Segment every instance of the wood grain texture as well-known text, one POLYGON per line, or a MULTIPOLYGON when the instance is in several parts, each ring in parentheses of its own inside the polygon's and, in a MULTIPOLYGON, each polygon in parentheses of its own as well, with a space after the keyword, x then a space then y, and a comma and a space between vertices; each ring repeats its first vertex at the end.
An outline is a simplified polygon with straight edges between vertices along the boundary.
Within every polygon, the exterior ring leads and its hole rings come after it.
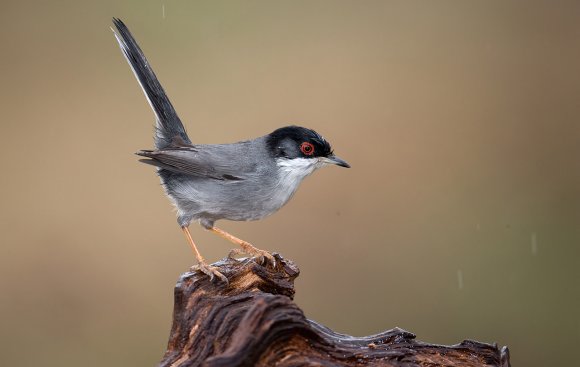
POLYGON ((207 276, 195 273, 185 273, 176 284, 173 323, 166 352, 160 364, 163 367, 184 367, 205 366, 209 367, 264 366, 296 367, 301 366, 420 366, 424 367, 447 366, 487 366, 510 367, 508 350, 506 346, 500 350, 494 345, 467 340, 452 346, 437 345, 416 341, 414 334, 398 328, 367 337, 354 337, 337 333, 305 317, 300 309, 292 300, 294 293, 294 280, 299 274, 298 267, 276 254, 277 263, 275 267, 258 265, 253 259, 236 260, 226 259, 214 264, 229 280, 229 284, 209 280, 207 276))

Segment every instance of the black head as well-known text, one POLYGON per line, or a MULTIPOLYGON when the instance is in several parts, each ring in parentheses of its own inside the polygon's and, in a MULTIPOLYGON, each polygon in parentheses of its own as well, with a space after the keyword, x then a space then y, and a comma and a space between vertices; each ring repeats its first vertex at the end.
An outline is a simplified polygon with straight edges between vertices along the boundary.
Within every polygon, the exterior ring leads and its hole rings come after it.
POLYGON ((321 157, 327 158, 328 163, 333 163, 345 167, 350 167, 347 163, 334 155, 331 146, 322 136, 312 129, 296 126, 288 126, 276 130, 267 136, 267 144, 271 154, 276 158, 282 158, 293 159, 297 158, 318 159, 321 157))

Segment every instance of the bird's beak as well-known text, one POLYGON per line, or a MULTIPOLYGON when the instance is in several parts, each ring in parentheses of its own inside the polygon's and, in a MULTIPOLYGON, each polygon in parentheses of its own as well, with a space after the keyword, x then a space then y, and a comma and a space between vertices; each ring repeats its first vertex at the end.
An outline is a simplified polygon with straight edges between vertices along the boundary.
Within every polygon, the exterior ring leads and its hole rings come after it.
POLYGON ((328 164, 332 164, 347 168, 350 168, 350 166, 347 162, 340 158, 336 156, 332 155, 333 156, 324 157, 320 160, 323 162, 328 164))

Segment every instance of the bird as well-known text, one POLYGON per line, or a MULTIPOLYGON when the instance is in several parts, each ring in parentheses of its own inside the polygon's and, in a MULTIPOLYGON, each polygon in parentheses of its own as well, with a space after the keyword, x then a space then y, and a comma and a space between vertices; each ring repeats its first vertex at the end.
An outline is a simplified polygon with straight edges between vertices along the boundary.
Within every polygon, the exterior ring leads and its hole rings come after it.
POLYGON ((330 144, 323 136, 311 129, 294 125, 281 127, 268 134, 254 139, 225 144, 194 144, 190 139, 178 115, 141 49, 125 24, 119 18, 112 18, 116 29, 111 28, 123 54, 129 64, 155 115, 154 149, 136 151, 142 162, 156 167, 164 191, 176 210, 178 223, 196 257, 197 263, 191 270, 203 272, 212 280, 216 277, 227 283, 227 278, 215 266, 209 265, 202 256, 192 238, 189 227, 192 222, 197 222, 204 228, 239 246, 230 252, 230 256, 244 254, 256 257, 261 263, 269 262, 275 265, 275 258, 267 251, 256 248, 251 244, 215 226, 217 220, 248 221, 259 220, 276 212, 290 200, 304 179, 319 168, 330 165, 350 168, 349 164, 334 154, 330 144))

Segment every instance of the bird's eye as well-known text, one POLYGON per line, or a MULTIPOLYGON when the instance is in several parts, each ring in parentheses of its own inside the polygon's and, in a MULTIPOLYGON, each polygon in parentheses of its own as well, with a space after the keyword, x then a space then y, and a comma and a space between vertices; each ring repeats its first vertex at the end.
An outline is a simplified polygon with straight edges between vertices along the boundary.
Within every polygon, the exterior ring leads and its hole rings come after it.
POLYGON ((304 142, 300 145, 300 149, 303 154, 309 156, 314 154, 314 145, 308 142, 304 142))

